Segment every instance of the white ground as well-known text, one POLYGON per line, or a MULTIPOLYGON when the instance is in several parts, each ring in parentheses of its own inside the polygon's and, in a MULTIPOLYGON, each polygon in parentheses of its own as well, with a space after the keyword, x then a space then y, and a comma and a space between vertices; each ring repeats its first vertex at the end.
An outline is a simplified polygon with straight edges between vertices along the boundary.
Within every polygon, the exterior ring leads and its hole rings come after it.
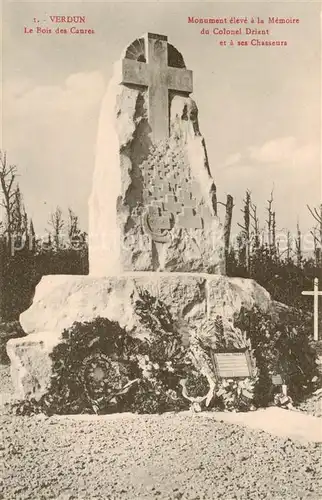
MULTIPOLYGON (((306 441, 305 430, 298 422, 305 414, 296 417, 300 434, 292 438, 275 436, 259 429, 252 429, 253 425, 261 419, 276 429, 287 431, 286 411, 273 409, 262 411, 256 419, 254 413, 248 415, 248 424, 242 414, 196 415, 187 413, 144 416, 126 414, 102 417, 88 416, 66 417, 14 417, 8 413, 8 408, 4 407, 0 418, 3 438, 2 452, 4 469, 0 487, 0 500, 31 500, 54 499, 58 500, 161 499, 268 499, 277 500, 319 499, 322 495, 322 444, 306 441), (244 419, 243 426, 220 421, 229 418, 244 419)), ((7 367, 1 367, 0 374, 2 392, 7 395, 11 391, 7 367)), ((309 428, 312 438, 312 422, 322 422, 322 419, 312 419, 309 428)))

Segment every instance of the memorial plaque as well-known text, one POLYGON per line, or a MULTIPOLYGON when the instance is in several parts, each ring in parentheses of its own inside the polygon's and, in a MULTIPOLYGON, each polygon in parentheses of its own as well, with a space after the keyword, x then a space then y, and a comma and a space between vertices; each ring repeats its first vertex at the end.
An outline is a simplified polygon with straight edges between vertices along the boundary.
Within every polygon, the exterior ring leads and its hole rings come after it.
POLYGON ((248 352, 238 352, 220 353, 212 352, 212 357, 216 373, 220 378, 243 378, 247 377, 252 376, 252 364, 250 356, 248 352))
POLYGON ((283 381, 281 376, 280 374, 276 374, 271 376, 272 384, 276 386, 281 385, 283 385, 283 381))

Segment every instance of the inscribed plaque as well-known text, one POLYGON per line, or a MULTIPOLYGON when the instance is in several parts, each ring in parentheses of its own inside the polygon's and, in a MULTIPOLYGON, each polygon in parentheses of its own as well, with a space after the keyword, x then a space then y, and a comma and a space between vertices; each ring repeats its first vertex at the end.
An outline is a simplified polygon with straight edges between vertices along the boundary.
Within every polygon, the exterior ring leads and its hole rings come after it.
POLYGON ((241 378, 248 377, 252 375, 252 367, 250 357, 247 352, 214 353, 213 351, 212 357, 216 373, 221 378, 241 378))

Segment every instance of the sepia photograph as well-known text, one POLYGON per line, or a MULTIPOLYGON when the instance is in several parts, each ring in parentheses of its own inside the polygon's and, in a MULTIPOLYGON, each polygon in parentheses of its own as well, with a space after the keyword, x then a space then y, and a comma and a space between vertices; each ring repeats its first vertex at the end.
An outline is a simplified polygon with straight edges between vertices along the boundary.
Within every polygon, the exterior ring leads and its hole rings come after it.
POLYGON ((1 8, 0 276, 0 500, 282 500, 318 500, 322 495, 322 151, 321 147, 322 87, 322 6, 320 1, 157 1, 57 1, 3 0, 1 8))

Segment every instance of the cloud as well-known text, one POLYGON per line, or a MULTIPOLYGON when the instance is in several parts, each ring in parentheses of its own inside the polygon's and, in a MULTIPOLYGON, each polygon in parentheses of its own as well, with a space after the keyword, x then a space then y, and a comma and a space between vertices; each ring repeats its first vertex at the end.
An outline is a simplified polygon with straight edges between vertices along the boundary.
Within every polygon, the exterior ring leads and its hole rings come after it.
POLYGON ((299 145, 295 137, 290 136, 288 137, 283 137, 268 141, 259 147, 250 147, 248 153, 250 160, 259 163, 273 164, 280 163, 285 168, 289 168, 295 165, 303 165, 315 160, 318 154, 318 149, 317 144, 311 143, 299 145))
POLYGON ((313 225, 312 218, 306 208, 306 204, 317 205, 321 198, 321 173, 320 148, 317 142, 310 141, 302 143, 294 137, 288 136, 270 140, 259 145, 247 147, 242 151, 229 155, 223 163, 216 176, 219 185, 226 186, 226 191, 234 196, 238 214, 241 203, 247 188, 253 193, 253 200, 258 206, 262 224, 266 218, 265 207, 272 188, 274 187, 274 200, 277 216, 278 227, 286 227, 291 230, 295 228, 297 217, 301 214, 301 226, 305 232, 313 225))
POLYGON ((251 146, 240 152, 230 154, 222 164, 221 169, 227 169, 227 167, 240 172, 243 170, 243 175, 248 173, 252 170, 260 171, 262 176, 264 169, 271 172, 276 169, 289 171, 295 168, 297 176, 299 173, 299 169, 305 169, 306 175, 310 175, 310 171, 319 163, 320 153, 320 148, 318 143, 313 141, 301 144, 293 136, 272 139, 259 146, 251 146))
POLYGON ((88 111, 97 101, 101 99, 104 88, 104 81, 102 75, 98 72, 93 72, 89 73, 78 73, 69 75, 61 86, 57 85, 33 85, 32 81, 24 80, 16 80, 5 83, 3 90, 5 109, 5 116, 16 117, 22 118, 27 115, 37 121, 37 115, 40 111, 42 117, 49 113, 54 113, 57 121, 60 119, 60 113, 76 113, 80 115, 88 111))
POLYGON ((232 169, 232 175, 237 175, 244 178, 249 176, 258 175, 263 176, 266 172, 268 177, 283 176, 283 170, 289 173, 293 170, 298 180, 302 176, 309 177, 316 174, 315 166, 319 163, 320 153, 319 143, 313 141, 302 144, 294 137, 289 136, 277 138, 267 141, 260 145, 250 146, 243 151, 230 154, 221 165, 220 170, 232 169))
POLYGON ((22 188, 29 212, 38 220, 41 229, 46 223, 49 214, 39 214, 39 199, 46 203, 46 209, 51 210, 57 205, 64 207, 69 205, 74 206, 75 210, 84 212, 82 205, 88 197, 91 181, 99 110, 105 87, 104 79, 99 72, 70 74, 60 85, 36 85, 30 80, 13 80, 5 82, 3 89, 3 146, 8 153, 9 162, 17 164, 22 188))
POLYGON ((229 155, 224 163, 224 165, 222 166, 227 167, 232 166, 241 162, 242 157, 241 153, 235 153, 230 155, 229 155))

